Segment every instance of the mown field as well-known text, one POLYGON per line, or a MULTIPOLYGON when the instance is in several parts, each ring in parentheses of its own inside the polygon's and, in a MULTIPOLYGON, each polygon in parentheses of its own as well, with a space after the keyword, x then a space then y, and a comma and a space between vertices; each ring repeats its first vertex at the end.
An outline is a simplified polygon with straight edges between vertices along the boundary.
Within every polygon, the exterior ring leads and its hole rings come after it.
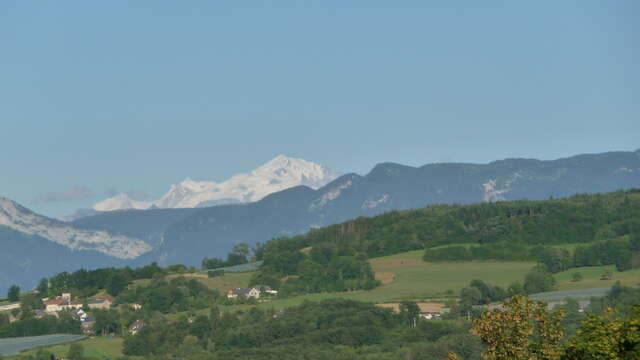
POLYGON ((371 301, 378 302, 406 299, 424 299, 456 294, 473 279, 480 279, 495 285, 506 286, 515 281, 523 281, 525 274, 536 264, 529 262, 509 262, 487 261, 455 262, 429 263, 421 260, 424 251, 419 250, 369 260, 377 276, 382 281, 383 285, 369 292, 371 301))
POLYGON ((574 268, 554 275, 558 283, 558 290, 576 290, 594 288, 610 287, 619 281, 623 285, 640 285, 640 268, 620 272, 616 271, 614 264, 604 266, 574 268), (609 280, 601 280, 601 275, 607 272, 611 271, 613 277, 609 280), (576 282, 571 281, 574 273, 582 274, 583 280, 576 282))
POLYGON ((193 274, 171 275, 167 276, 167 279, 169 279, 181 276, 189 278, 194 278, 201 282, 211 289, 217 290, 224 295, 228 290, 232 288, 247 287, 250 279, 253 274, 252 272, 239 272, 237 273, 226 273, 222 276, 210 278, 205 274, 193 274))
MULTIPOLYGON (((370 291, 361 290, 343 293, 322 293, 297 296, 264 302, 257 306, 264 308, 273 308, 277 310, 298 305, 305 301, 318 301, 336 297, 376 303, 392 303, 407 299, 441 302, 443 298, 455 297, 463 287, 467 286, 471 280, 479 279, 494 285, 506 287, 515 281, 523 281, 527 272, 536 265, 532 262, 471 261, 463 262, 447 262, 429 263, 422 260, 423 250, 417 250, 399 254, 371 259, 370 262, 378 279, 382 281, 382 285, 370 291)), ((616 271, 613 265, 608 266, 576 268, 555 275, 558 282, 558 290, 576 290, 594 288, 611 287, 617 280, 624 285, 640 285, 640 268, 620 273, 616 271), (599 280, 608 269, 614 274, 611 280, 599 280), (573 273, 580 273, 584 279, 578 282, 571 281, 573 273)), ((197 279, 209 287, 224 293, 230 288, 247 286, 252 273, 227 273, 220 277, 210 278, 196 275, 197 279)), ((221 306, 221 310, 234 310, 247 308, 251 305, 239 305, 235 306, 221 306)), ((561 246, 571 248, 573 244, 561 246)))
MULTIPOLYGON (((292 306, 298 305, 307 300, 314 301, 337 297, 376 303, 392 303, 406 299, 442 302, 443 297, 457 296, 460 290, 472 280, 479 279, 494 285, 505 287, 515 281, 523 281, 526 274, 536 264, 532 262, 510 262, 486 261, 428 263, 421 260, 424 251, 417 250, 394 255, 371 259, 370 261, 378 279, 382 281, 382 285, 370 291, 357 291, 342 293, 330 293, 310 294, 275 300, 262 303, 258 306, 264 308, 273 308, 277 310, 292 306)), ((640 281, 640 268, 620 273, 615 271, 615 266, 611 266, 589 267, 572 269, 555 275, 558 282, 558 290, 572 290, 609 287, 619 280, 623 285, 638 285, 640 281), (612 280, 600 280, 601 275, 609 269, 613 274, 612 280), (581 282, 571 282, 572 275, 576 271, 584 277, 581 282)), ((240 287, 247 286, 251 273, 228 274, 218 278, 198 278, 205 284, 220 291, 225 291, 232 287, 240 287)), ((223 310, 231 310, 250 307, 247 304, 237 306, 222 306, 223 310)))
MULTIPOLYGON (((264 308, 273 308, 277 310, 292 306, 298 305, 307 300, 314 301, 338 297, 362 301, 378 303, 391 303, 406 299, 423 300, 454 296, 473 279, 480 279, 501 286, 507 286, 515 280, 523 281, 525 274, 536 264, 527 262, 499 262, 495 261, 469 262, 425 263, 421 258, 424 251, 413 251, 394 255, 372 259, 370 263, 383 285, 369 291, 360 290, 351 292, 310 294, 274 300, 262 303, 258 306, 264 308)), ((251 273, 227 274, 217 278, 196 278, 211 288, 225 291, 232 287, 238 287, 247 286, 251 273)), ((246 304, 237 306, 223 306, 222 309, 229 310, 249 307, 246 304)))

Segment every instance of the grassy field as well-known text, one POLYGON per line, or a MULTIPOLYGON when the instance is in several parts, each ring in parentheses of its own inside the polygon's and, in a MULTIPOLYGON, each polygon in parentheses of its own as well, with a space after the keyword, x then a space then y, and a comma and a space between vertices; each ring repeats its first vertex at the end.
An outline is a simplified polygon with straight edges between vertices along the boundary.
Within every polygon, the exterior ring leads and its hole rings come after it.
POLYGON ((523 281, 525 274, 536 264, 528 262, 507 262, 485 261, 429 263, 421 260, 423 252, 419 250, 370 260, 373 268, 380 280, 387 283, 371 291, 370 290, 372 301, 379 302, 405 299, 410 298, 415 299, 436 297, 452 293, 456 294, 473 279, 480 279, 495 285, 506 286, 515 281, 523 281))
MULTIPOLYGON (((423 250, 417 250, 389 256, 371 259, 370 262, 378 279, 382 281, 382 285, 370 291, 355 291, 351 292, 310 294, 262 302, 257 306, 265 309, 272 308, 277 310, 298 305, 306 301, 317 301, 337 297, 361 301, 379 303, 394 303, 405 299, 418 300, 426 300, 430 303, 443 301, 443 297, 457 296, 460 290, 472 280, 477 279, 483 280, 491 284, 506 287, 514 281, 523 281, 526 274, 536 264, 532 262, 509 262, 487 261, 429 263, 422 261, 423 250)), ((635 285, 640 283, 640 268, 622 273, 616 272, 613 266, 604 266, 572 269, 555 275, 560 290, 573 290, 608 287, 612 286, 616 281, 620 281, 625 285, 635 285), (600 276, 607 270, 613 270, 613 280, 600 280, 600 276), (573 272, 582 273, 583 280, 579 282, 570 282, 573 272)), ((210 288, 225 291, 233 287, 246 287, 252 273, 226 273, 223 277, 211 278, 197 278, 210 288)), ((222 311, 246 309, 252 305, 219 306, 222 311)))
MULTIPOLYGON (((305 301, 319 301, 332 298, 342 298, 375 303, 394 303, 405 299, 420 300, 429 300, 428 303, 443 302, 443 297, 457 296, 460 290, 474 279, 480 279, 496 285, 506 286, 515 281, 523 281, 525 274, 536 264, 528 262, 498 262, 494 261, 460 262, 428 263, 421 260, 423 250, 418 250, 369 260, 377 276, 384 284, 370 291, 337 292, 309 294, 261 302, 258 307, 266 309, 272 308, 278 310, 301 304, 305 301)), ((252 273, 244 273, 232 274, 228 273, 221 277, 209 279, 199 278, 211 288, 224 289, 246 286, 252 273)), ((251 305, 218 306, 223 311, 232 311, 251 308, 251 305)), ((175 314, 170 317, 180 316, 182 314, 175 314)))
POLYGON ((222 276, 210 278, 204 274, 193 274, 171 275, 167 276, 167 279, 183 276, 188 278, 192 277, 203 283, 205 285, 210 289, 217 290, 223 294, 232 288, 247 287, 250 279, 253 274, 252 272, 243 272, 239 273, 226 273, 222 276))
MULTIPOLYGON (((222 276, 210 278, 205 274, 198 273, 176 274, 169 275, 164 279, 169 280, 177 277, 194 278, 201 282, 210 289, 214 289, 219 291, 222 293, 226 293, 230 288, 246 287, 248 286, 249 280, 253 274, 252 272, 240 272, 236 273, 226 273, 222 276)), ((133 281, 133 286, 139 285, 140 286, 145 286, 151 283, 151 279, 143 279, 133 281)))
MULTIPOLYGON (((123 339, 118 337, 97 337, 83 340, 77 342, 84 346, 85 353, 84 351, 85 356, 100 359, 115 359, 123 356, 122 351, 123 339)), ((63 344, 44 348, 53 353, 59 358, 66 356, 69 350, 70 344, 63 344)), ((21 355, 30 354, 36 354, 37 348, 23 353, 21 355)), ((132 356, 130 359, 134 359, 132 356)))
MULTIPOLYGON (((496 285, 507 286, 515 280, 523 281, 525 274, 536 264, 525 262, 495 262, 491 261, 475 262, 461 262, 427 263, 421 260, 423 251, 419 250, 369 260, 373 268, 383 285, 369 291, 357 291, 342 293, 330 293, 310 294, 275 300, 262 303, 258 307, 280 309, 300 304, 306 300, 315 301, 338 297, 368 302, 383 303, 391 303, 406 299, 412 299, 417 300, 438 298, 455 295, 473 279, 481 279, 496 285)), ((223 310, 237 309, 245 306, 225 306, 223 310)), ((225 281, 229 284, 231 280, 224 280, 229 274, 225 274, 220 281, 225 281)), ((250 274, 246 274, 247 282, 250 274)))
POLYGON ((618 281, 624 285, 640 285, 640 268, 621 272, 616 271, 614 265, 606 265, 608 266, 588 267, 574 268, 554 275, 558 283, 559 290, 574 290, 594 288, 610 287, 618 281), (607 270, 612 272, 613 276, 610 280, 600 280, 602 274, 604 274, 607 270), (572 282, 571 280, 574 273, 578 273, 582 275, 583 279, 577 282, 572 282))
MULTIPOLYGON (((441 249, 453 246, 461 246, 466 248, 470 248, 472 246, 477 246, 481 244, 475 243, 452 243, 454 244, 441 245, 429 248, 430 249, 441 249)), ((577 246, 584 245, 586 245, 582 243, 567 243, 569 244, 565 244, 547 245, 554 248, 556 248, 565 249, 571 251, 573 251, 577 246)), ((423 250, 418 250, 421 252, 421 256, 424 252, 423 250)), ((528 246, 532 247, 534 246, 530 245, 528 246)))

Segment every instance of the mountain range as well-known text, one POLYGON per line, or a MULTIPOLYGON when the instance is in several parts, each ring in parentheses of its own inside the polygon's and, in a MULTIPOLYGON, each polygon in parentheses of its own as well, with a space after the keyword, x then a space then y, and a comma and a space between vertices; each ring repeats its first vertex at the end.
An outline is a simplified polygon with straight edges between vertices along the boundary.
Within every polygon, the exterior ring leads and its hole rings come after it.
POLYGON ((219 183, 212 181, 195 181, 188 178, 177 184, 172 185, 167 193, 158 200, 150 202, 135 200, 129 197, 125 192, 95 204, 92 208, 97 211, 108 211, 128 209, 169 208, 186 208, 203 207, 226 204, 255 202, 272 193, 296 186, 304 185, 314 189, 320 188, 337 177, 337 173, 322 165, 301 159, 278 155, 267 163, 248 173, 238 174, 223 182, 219 183))
MULTIPOLYGON (((70 270, 81 266, 94 267, 110 263, 138 265, 154 261, 164 264, 180 263, 197 264, 205 257, 224 257, 235 244, 264 242, 274 237, 293 235, 360 216, 370 216, 389 211, 424 207, 433 204, 466 204, 475 202, 526 199, 530 200, 569 196, 578 193, 597 193, 640 187, 640 150, 633 152, 613 152, 575 156, 558 160, 510 159, 495 161, 487 164, 443 163, 414 167, 391 163, 379 163, 367 175, 345 174, 322 186, 312 182, 264 195, 256 194, 259 201, 203 207, 132 209, 103 212, 64 223, 37 215, 7 199, 0 202, 0 248, 12 261, 0 261, 0 291, 12 282, 21 281, 24 286, 33 286, 40 277, 53 274, 62 268, 70 270), (41 267, 34 268, 32 264, 47 264, 51 246, 55 246, 56 262, 43 273, 41 267), (16 280, 15 273, 28 270, 29 275, 16 280)), ((176 206, 182 201, 166 202, 176 206)), ((203 202, 188 202, 197 206, 203 202)))

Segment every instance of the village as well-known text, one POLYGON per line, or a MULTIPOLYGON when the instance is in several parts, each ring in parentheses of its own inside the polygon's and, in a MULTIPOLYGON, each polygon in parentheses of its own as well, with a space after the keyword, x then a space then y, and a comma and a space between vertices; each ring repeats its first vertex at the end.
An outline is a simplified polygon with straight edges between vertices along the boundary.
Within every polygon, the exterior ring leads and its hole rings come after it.
MULTIPOLYGON (((93 326, 95 323, 95 318, 90 315, 94 310, 107 310, 112 308, 114 299, 109 296, 96 297, 83 302, 74 300, 71 293, 65 292, 59 296, 52 298, 42 298, 43 308, 34 310, 34 318, 41 319, 47 316, 52 316, 58 318, 62 312, 69 312, 75 319, 80 321, 82 330, 85 335, 93 335, 93 326)), ((0 305, 0 312, 8 312, 9 323, 20 320, 21 302, 14 302, 0 305)), ((135 320, 129 327, 129 333, 135 334, 141 330, 146 324, 141 320, 135 320)), ((141 304, 134 303, 129 305, 134 311, 139 311, 143 308, 141 304)))
MULTIPOLYGON (((114 299, 109 296, 101 296, 90 299, 84 302, 74 300, 71 293, 67 292, 53 298, 42 298, 44 308, 35 310, 34 317, 39 319, 48 316, 59 317, 60 312, 70 312, 76 319, 80 321, 82 330, 85 335, 94 335, 93 328, 96 319, 90 314, 96 310, 105 310, 113 308, 114 299)), ((246 300, 267 301, 278 295, 278 291, 274 290, 269 285, 258 285, 246 288, 231 288, 226 293, 226 298, 231 301, 238 300, 246 300)), ((9 322, 18 321, 21 308, 20 302, 9 303, 0 304, 0 312, 9 312, 9 322)), ((438 319, 450 310, 445 307, 427 310, 421 308, 419 317, 426 320, 433 320, 438 319)), ((137 319, 128 326, 128 334, 135 335, 147 325, 143 320, 137 319)), ((136 311, 142 311, 142 305, 137 303, 119 305, 119 307, 127 306, 136 311)), ((479 310, 500 308, 500 305, 486 306, 476 304, 473 308, 479 310)), ((565 301, 555 301, 548 304, 550 309, 562 305, 565 301)), ((579 301, 581 313, 590 301, 579 301)), ((391 306, 394 312, 400 311, 397 306, 391 306)), ((386 307, 384 303, 379 306, 386 307)))
MULTIPOLYGON (((135 312, 139 312, 142 318, 142 311, 143 305, 138 303, 114 305, 114 299, 107 295, 95 297, 82 302, 72 296, 71 292, 65 292, 58 296, 51 298, 42 298, 43 308, 34 310, 33 316, 37 319, 41 319, 47 316, 52 316, 58 318, 62 312, 70 313, 74 319, 80 321, 83 333, 88 336, 95 335, 93 328, 96 319, 91 314, 97 310, 108 310, 114 308, 128 307, 135 312)), ((238 300, 248 300, 250 299, 264 301, 270 297, 277 296, 279 292, 266 285, 258 285, 248 288, 233 288, 228 290, 226 294, 226 298, 231 301, 238 300)), ((21 319, 21 302, 0 303, 0 313, 7 313, 10 324, 21 319)), ((128 334, 135 335, 140 332, 147 324, 141 319, 137 319, 128 326, 128 334)))

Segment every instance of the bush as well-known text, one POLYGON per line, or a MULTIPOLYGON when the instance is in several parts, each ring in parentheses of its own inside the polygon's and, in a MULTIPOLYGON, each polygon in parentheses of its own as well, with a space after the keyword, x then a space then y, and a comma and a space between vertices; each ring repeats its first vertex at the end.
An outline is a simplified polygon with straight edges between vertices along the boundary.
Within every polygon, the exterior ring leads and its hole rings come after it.
POLYGON ((471 252, 467 248, 463 246, 457 245, 453 245, 442 248, 436 249, 427 249, 423 257, 423 260, 428 261, 454 261, 471 260, 472 256, 471 252))
POLYGON ((542 292, 553 291, 556 287, 556 281, 554 277, 548 272, 544 268, 536 267, 526 275, 524 285, 524 289, 527 294, 532 294, 542 292))
POLYGON ((208 271, 207 274, 209 278, 218 277, 223 276, 224 274, 224 270, 211 270, 213 271, 208 271))

